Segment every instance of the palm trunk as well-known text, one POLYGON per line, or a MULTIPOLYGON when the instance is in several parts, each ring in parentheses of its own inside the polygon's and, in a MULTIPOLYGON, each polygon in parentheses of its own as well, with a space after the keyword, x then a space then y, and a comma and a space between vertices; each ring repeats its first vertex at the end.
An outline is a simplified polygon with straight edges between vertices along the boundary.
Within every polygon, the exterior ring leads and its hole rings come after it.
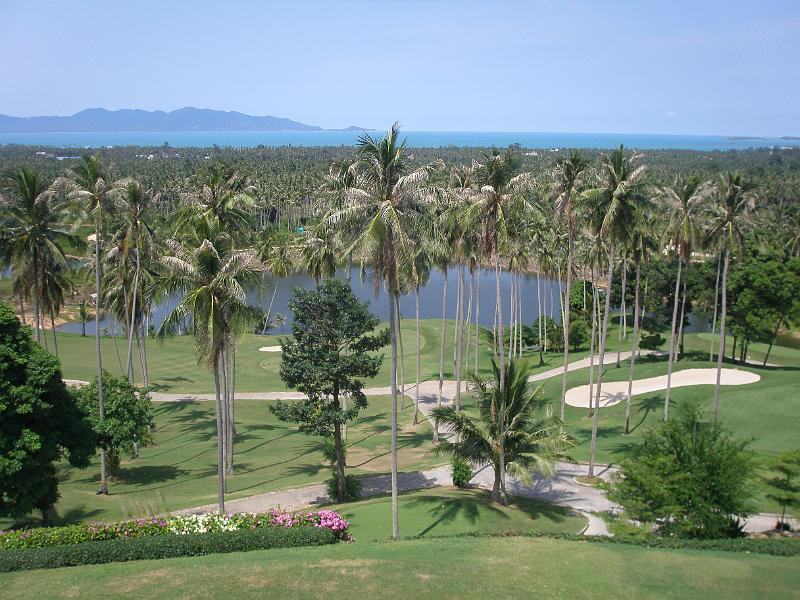
MULTIPOLYGON (((682 287, 682 296, 680 318, 678 322, 678 340, 675 358, 676 362, 684 352, 684 339, 685 329, 684 325, 685 319, 685 312, 687 297, 687 286, 684 274, 684 279, 682 287)), ((687 271, 689 266, 687 262, 687 271)))
POLYGON ((226 493, 227 491, 227 477, 229 473, 230 456, 229 449, 229 407, 228 384, 228 373, 225 341, 220 349, 222 382, 222 429, 223 451, 223 463, 225 478, 224 485, 226 493))
MULTIPOLYGON (((100 215, 98 214, 96 218, 95 227, 95 268, 96 276, 95 280, 96 286, 95 335, 96 362, 98 386, 98 404, 99 416, 101 423, 104 421, 105 415, 104 395, 103 390, 102 363, 100 339, 100 315, 102 303, 101 292, 101 263, 100 259, 101 253, 101 238, 100 215)), ((99 494, 108 494, 106 455, 105 451, 102 447, 100 450, 100 485, 99 494)))
POLYGON ((622 270, 622 294, 620 306, 620 315, 618 335, 618 345, 616 359, 616 368, 621 368, 621 349, 623 334, 623 327, 624 329, 623 321, 626 317, 626 310, 627 310, 625 297, 626 293, 627 273, 627 266, 626 259, 623 257, 622 270))
POLYGON ((416 372, 415 395, 415 405, 413 421, 414 425, 418 424, 419 412, 419 395, 421 363, 420 340, 420 315, 419 308, 420 292, 418 283, 415 287, 415 314, 416 336, 416 372))
POLYGON ((775 343, 781 326, 783 321, 783 316, 778 321, 774 331, 769 345, 768 350, 763 361, 762 366, 767 366, 768 359, 774 344, 775 343))
POLYGON ((455 406, 457 413, 461 410, 462 361, 463 351, 462 353, 464 312, 464 291, 465 285, 464 270, 465 268, 463 264, 459 266, 459 295, 457 311, 456 344, 455 374, 457 383, 456 387, 455 406))
POLYGON ((631 407, 632 385, 634 375, 636 351, 637 351, 639 330, 638 328, 639 320, 639 299, 640 277, 640 262, 636 259, 636 273, 635 286, 633 336, 629 373, 628 388, 626 399, 625 421, 624 432, 627 435, 630 431, 630 417, 631 407))
MULTIPOLYGON (((437 407, 441 407, 442 403, 442 399, 444 375, 444 358, 446 330, 446 317, 447 295, 448 284, 447 267, 443 267, 443 280, 442 313, 440 343, 439 380, 438 384, 437 407)), ((439 438, 438 421, 434 423, 433 443, 437 443, 439 438)))
MULTIPOLYGON (((644 329, 643 327, 646 313, 646 307, 648 291, 649 281, 649 274, 645 279, 645 283, 642 301, 641 314, 640 318, 639 327, 640 331, 644 329)), ((637 346, 637 358, 641 356, 641 348, 637 346)))
POLYGON ((215 354, 213 366, 215 390, 216 411, 217 445, 217 459, 218 463, 217 467, 218 485, 218 506, 219 514, 225 515, 225 479, 224 438, 223 407, 221 397, 219 370, 220 355, 219 351, 215 354))
POLYGON ((516 307, 515 303, 516 289, 515 283, 514 270, 510 269, 510 302, 509 325, 509 344, 508 349, 509 359, 513 357, 516 327, 515 323, 516 307))
POLYGON ((400 400, 400 404, 401 410, 405 409, 405 395, 404 391, 405 387, 404 356, 403 341, 401 327, 401 317, 399 307, 399 300, 395 303, 396 317, 395 324, 397 331, 397 336, 399 347, 399 364, 400 400))
POLYGON ((669 348, 667 382, 665 394, 664 415, 665 422, 668 418, 670 393, 671 385, 671 379, 674 361, 674 354, 676 331, 676 324, 678 312, 679 296, 682 265, 682 258, 679 253, 678 258, 678 268, 674 295, 673 312, 671 328, 671 334, 669 348))
POLYGON ((136 325, 136 319, 137 297, 138 288, 139 268, 140 268, 138 251, 137 249, 136 264, 136 269, 134 275, 134 280, 132 294, 130 316, 128 331, 128 342, 126 366, 126 373, 129 380, 132 380, 133 373, 132 356, 133 338, 136 325))
POLYGON ((567 270, 566 277, 566 290, 562 323, 564 347, 563 352, 563 368, 561 397, 560 416, 562 423, 565 418, 565 399, 567 388, 567 381, 569 357, 569 335, 570 313, 570 302, 572 279, 573 247, 571 227, 568 238, 567 270))
POLYGON ((267 328, 269 324, 269 317, 271 316, 271 312, 273 304, 277 290, 277 282, 276 282, 268 309, 264 322, 264 326, 262 330, 262 336, 265 335, 267 328))
POLYGON ((141 355, 140 364, 142 372, 143 382, 146 389, 149 389, 148 367, 147 362, 147 358, 146 341, 148 330, 147 324, 149 324, 149 315, 144 318, 141 324, 141 355))
POLYGON ((476 292, 475 323, 474 354, 474 369, 475 375, 477 378, 479 371, 479 339, 480 325, 479 320, 480 298, 480 290, 481 268, 480 262, 479 262, 477 272, 476 292))
POLYGON ((503 339, 503 319, 501 289, 501 272, 500 255, 498 250, 495 254, 496 303, 498 316, 498 334, 501 341, 498 345, 500 356, 499 360, 500 378, 499 384, 503 400, 500 409, 499 448, 499 458, 501 478, 500 480, 501 498, 501 503, 507 504, 507 500, 505 482, 505 445, 504 441, 505 431, 505 395, 504 391, 505 383, 505 357, 503 339))
POLYGON ((714 421, 716 421, 718 411, 721 377, 722 363, 725 345, 725 326, 727 306, 727 283, 729 264, 729 252, 727 248, 722 250, 725 254, 722 281, 721 313, 720 318, 720 330, 719 349, 717 361, 717 373, 712 408, 712 416, 714 421))
POLYGON ((598 305, 597 288, 594 270, 594 266, 591 267, 592 291, 592 314, 591 318, 592 324, 591 330, 590 351, 589 389, 588 414, 592 415, 592 406, 594 386, 594 369, 595 347, 595 341, 597 333, 598 305))
POLYGON ((713 361, 714 334, 716 327, 719 292, 720 275, 722 259, 722 253, 719 254, 716 275, 713 315, 712 323, 710 348, 709 357, 709 362, 713 361))
POLYGON ((396 317, 395 304, 398 299, 392 282, 389 289, 390 303, 391 355, 391 371, 390 375, 391 389, 391 499, 392 525, 392 540, 399 540, 398 499, 398 463, 397 459, 398 441, 397 437, 398 431, 397 396, 397 352, 396 317))
POLYGON ((37 342, 41 345, 42 343, 42 321, 41 317, 42 303, 42 293, 41 276, 39 272, 41 270, 38 264, 38 253, 35 253, 34 258, 34 316, 37 342))
MULTIPOLYGON (((474 280, 474 269, 470 268, 469 290, 468 295, 467 315, 465 325, 466 333, 465 352, 464 361, 467 373, 470 371, 469 367, 470 359, 469 355, 471 346, 471 329, 473 306, 474 280)), ((477 366, 475 370, 477 371, 477 366)))
POLYGON ((538 315, 537 313, 538 327, 538 340, 540 365, 544 365, 543 354, 542 322, 541 279, 540 271, 537 267, 537 307, 538 315))
POLYGON ((599 351, 597 385, 595 395, 595 408, 592 420, 592 431, 590 457, 588 476, 594 477, 594 472, 597 438, 597 432, 599 416, 600 398, 602 385, 605 345, 607 335, 610 307, 611 292, 613 280, 614 242, 611 242, 609 250, 609 258, 608 277, 602 331, 599 342, 599 351))
POLYGON ((55 354, 58 358, 59 354, 56 331, 56 327, 54 317, 54 312, 52 306, 49 311, 50 313, 51 327, 54 345, 55 354))

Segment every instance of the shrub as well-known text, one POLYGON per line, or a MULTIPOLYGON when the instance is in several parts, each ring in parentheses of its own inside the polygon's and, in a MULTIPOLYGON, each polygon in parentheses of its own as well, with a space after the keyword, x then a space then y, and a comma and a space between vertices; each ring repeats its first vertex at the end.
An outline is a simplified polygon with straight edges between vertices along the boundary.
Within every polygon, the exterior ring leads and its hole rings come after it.
POLYGON ((454 455, 451 464, 451 469, 453 484, 459 488, 467 488, 473 476, 471 465, 464 458, 454 455))
MULTIPOLYGON (((347 501, 359 499, 361 497, 362 483, 355 475, 345 475, 345 491, 344 500, 347 501)), ((335 472, 332 477, 326 481, 326 487, 329 498, 334 499, 338 497, 339 485, 337 474, 335 472)))
POLYGON ((337 538, 331 529, 305 525, 291 528, 274 527, 199 534, 150 536, 137 538, 99 541, 42 548, 28 548, 7 550, 0 553, 0 572, 45 568, 51 568, 150 559, 159 559, 277 548, 319 545, 335 543, 337 538))
POLYGON ((78 524, 62 527, 12 531, 0 535, 0 549, 38 548, 108 540, 118 540, 165 535, 179 535, 223 532, 261 528, 285 528, 297 526, 310 526, 330 529, 338 539, 349 540, 349 523, 334 511, 327 510, 292 513, 274 509, 261 513, 239 513, 228 515, 209 514, 168 517, 157 517, 112 523, 95 522, 78 524))
POLYGON ((608 498, 620 504, 631 517, 645 523, 657 524, 660 532, 681 537, 703 538, 736 537, 742 535, 740 520, 748 513, 749 485, 753 472, 752 457, 745 449, 745 443, 735 441, 719 424, 706 421, 700 411, 692 406, 685 406, 679 415, 646 434, 620 465, 620 472, 614 479, 608 498))

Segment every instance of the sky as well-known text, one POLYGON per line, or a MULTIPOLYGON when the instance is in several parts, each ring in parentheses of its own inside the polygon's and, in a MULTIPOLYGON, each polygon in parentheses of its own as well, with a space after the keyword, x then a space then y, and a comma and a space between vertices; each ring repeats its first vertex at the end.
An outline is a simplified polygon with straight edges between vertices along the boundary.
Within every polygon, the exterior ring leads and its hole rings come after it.
POLYGON ((0 0, 0 113, 18 116, 66 115, 91 107, 171 110, 188 106, 284 117, 328 128, 354 125, 383 129, 396 120, 407 130, 516 131, 705 134, 771 136, 800 134, 800 0, 586 0, 478 1, 364 0, 253 2, 230 0, 163 1, 0 0))

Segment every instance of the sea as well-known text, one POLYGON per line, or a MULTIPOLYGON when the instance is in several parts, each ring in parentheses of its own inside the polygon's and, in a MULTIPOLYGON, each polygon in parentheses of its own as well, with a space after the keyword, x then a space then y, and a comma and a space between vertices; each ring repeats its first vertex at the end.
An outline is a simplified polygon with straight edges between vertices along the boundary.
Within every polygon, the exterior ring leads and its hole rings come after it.
MULTIPOLYGON (((723 151, 762 148, 800 147, 800 139, 764 137, 734 137, 715 135, 690 135, 611 133, 507 132, 424 131, 401 131, 409 147, 504 147, 514 144, 533 149, 584 148, 610 149, 623 144, 627 147, 645 150, 666 149, 705 151, 723 151)), ((354 145, 363 133, 358 131, 318 131, 306 132, 284 131, 267 132, 251 131, 179 131, 173 132, 157 131, 153 132, 53 132, 31 133, 0 133, 0 145, 18 144, 72 148, 92 148, 112 146, 160 146, 166 143, 173 147, 205 147, 310 146, 343 146, 354 145)), ((377 137, 383 132, 366 132, 377 137)))

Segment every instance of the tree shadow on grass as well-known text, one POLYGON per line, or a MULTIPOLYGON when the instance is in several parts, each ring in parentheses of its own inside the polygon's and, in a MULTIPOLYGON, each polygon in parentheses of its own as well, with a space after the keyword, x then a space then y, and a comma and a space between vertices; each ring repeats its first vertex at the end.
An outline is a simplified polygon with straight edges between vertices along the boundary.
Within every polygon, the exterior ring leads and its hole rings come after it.
MULTIPOLYGON (((630 430, 631 433, 635 431, 641 426, 642 426, 651 414, 655 414, 658 409, 663 410, 664 404, 663 398, 659 395, 652 395, 647 397, 643 397, 634 402, 633 405, 636 409, 636 413, 640 415, 639 420, 630 430)), ((673 408, 674 402, 670 400, 670 408, 673 408)))
POLYGON ((142 465, 132 467, 128 466, 121 468, 115 478, 117 482, 129 485, 148 485, 159 482, 170 481, 189 474, 188 470, 182 469, 174 465, 142 465))
POLYGON ((150 391, 157 392, 166 392, 171 390, 179 384, 184 383, 194 383, 193 379, 188 378, 181 376, 176 376, 172 377, 160 377, 159 380, 177 384, 174 385, 150 382, 150 391))

